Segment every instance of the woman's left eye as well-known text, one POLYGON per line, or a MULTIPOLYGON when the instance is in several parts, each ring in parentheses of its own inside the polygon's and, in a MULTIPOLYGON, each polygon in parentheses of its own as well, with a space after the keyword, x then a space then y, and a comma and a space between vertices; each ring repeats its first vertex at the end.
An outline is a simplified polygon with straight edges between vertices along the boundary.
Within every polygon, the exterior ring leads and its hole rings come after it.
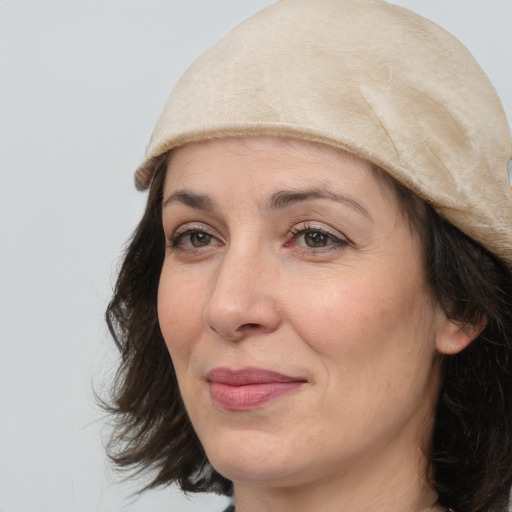
POLYGON ((315 249, 341 247, 348 244, 347 240, 321 229, 312 227, 306 227, 304 228, 291 230, 293 238, 284 245, 288 247, 293 246, 300 246, 315 249))

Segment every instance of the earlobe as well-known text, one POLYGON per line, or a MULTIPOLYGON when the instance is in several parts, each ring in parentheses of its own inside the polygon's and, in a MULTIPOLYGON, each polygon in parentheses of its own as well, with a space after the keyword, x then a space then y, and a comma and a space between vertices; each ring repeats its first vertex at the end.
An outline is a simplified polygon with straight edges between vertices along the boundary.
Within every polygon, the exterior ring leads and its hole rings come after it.
POLYGON ((443 324, 437 335, 436 342, 437 351, 443 354, 450 355, 457 354, 466 348, 483 330, 487 323, 487 319, 483 317, 480 322, 473 324, 466 324, 446 318, 443 324))

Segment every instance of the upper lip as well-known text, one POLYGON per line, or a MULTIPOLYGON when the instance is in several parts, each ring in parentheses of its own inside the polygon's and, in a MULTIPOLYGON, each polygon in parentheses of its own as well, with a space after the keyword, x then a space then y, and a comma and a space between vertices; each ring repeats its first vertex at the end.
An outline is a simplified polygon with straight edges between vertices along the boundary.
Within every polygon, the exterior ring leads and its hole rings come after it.
POLYGON ((253 367, 249 367, 238 369, 233 369, 225 367, 219 367, 213 369, 206 374, 206 381, 224 384, 232 386, 240 386, 253 384, 272 383, 306 382, 306 378, 291 376, 270 370, 253 367))

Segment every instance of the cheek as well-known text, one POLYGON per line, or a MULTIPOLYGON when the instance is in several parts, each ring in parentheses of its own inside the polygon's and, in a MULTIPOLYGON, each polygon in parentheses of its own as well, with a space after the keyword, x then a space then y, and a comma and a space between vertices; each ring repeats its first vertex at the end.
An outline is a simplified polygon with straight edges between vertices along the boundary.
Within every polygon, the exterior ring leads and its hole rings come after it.
POLYGON ((369 292, 360 287, 345 287, 337 293, 331 293, 332 301, 324 301, 323 308, 320 295, 310 302, 310 307, 317 310, 315 321, 300 321, 300 337, 306 341, 313 352, 312 357, 319 356, 324 368, 322 381, 325 386, 321 417, 325 420, 326 431, 346 436, 354 442, 357 437, 367 436, 370 443, 377 425, 388 435, 393 435, 420 409, 430 403, 433 374, 434 339, 418 297, 414 294, 398 297, 385 291, 388 287, 374 283, 369 292))
POLYGON ((199 338, 203 324, 202 319, 202 294, 200 288, 193 279, 185 279, 183 275, 169 268, 164 264, 161 275, 158 292, 157 309, 159 325, 166 344, 177 370, 191 351, 194 341, 199 338))
POLYGON ((395 273, 388 272, 370 273, 366 275, 345 275, 344 279, 326 280, 326 285, 319 289, 304 280, 302 289, 295 290, 294 297, 302 297, 289 308, 292 313, 291 323, 295 326, 300 338, 304 340, 315 353, 321 356, 331 377, 352 381, 354 386, 367 387, 378 380, 377 386, 400 385, 400 380, 406 381, 413 380, 415 371, 428 375, 435 347, 435 310, 426 292, 420 278, 400 277, 420 274, 395 273))

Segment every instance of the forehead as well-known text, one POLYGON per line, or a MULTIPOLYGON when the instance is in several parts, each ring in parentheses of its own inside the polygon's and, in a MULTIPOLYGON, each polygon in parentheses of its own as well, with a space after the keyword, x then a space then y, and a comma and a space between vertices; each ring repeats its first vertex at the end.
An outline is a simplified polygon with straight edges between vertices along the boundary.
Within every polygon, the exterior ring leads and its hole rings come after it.
POLYGON ((370 216, 395 215, 402 208, 391 179, 385 179, 382 172, 367 161, 341 150, 324 144, 309 142, 291 138, 267 136, 246 136, 214 139, 185 145, 175 149, 168 160, 163 192, 164 205, 168 203, 169 197, 182 194, 200 196, 208 202, 233 211, 235 207, 252 203, 266 210, 265 206, 276 204, 276 196, 283 194, 288 197, 296 193, 304 200, 325 197, 346 198, 343 202, 357 204, 359 209, 370 216))
POLYGON ((253 181, 285 185, 291 182, 301 182, 308 183, 329 181, 331 186, 338 184, 346 186, 350 183, 355 184, 359 181, 372 181, 375 173, 370 163, 344 151, 322 144, 283 137, 261 136, 246 136, 223 138, 187 144, 174 150, 168 160, 165 186, 166 190, 182 186, 207 187, 235 186, 240 181, 248 185, 253 181))

